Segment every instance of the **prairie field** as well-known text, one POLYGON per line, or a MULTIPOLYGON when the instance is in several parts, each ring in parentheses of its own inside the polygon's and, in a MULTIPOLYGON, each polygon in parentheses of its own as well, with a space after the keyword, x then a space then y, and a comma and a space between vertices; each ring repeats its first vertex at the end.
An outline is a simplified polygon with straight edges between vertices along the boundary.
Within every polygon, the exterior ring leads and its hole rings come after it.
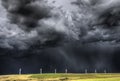
POLYGON ((0 77, 0 81, 120 81, 120 74, 64 74, 60 73, 62 74, 31 74, 17 75, 1 75, 0 77))

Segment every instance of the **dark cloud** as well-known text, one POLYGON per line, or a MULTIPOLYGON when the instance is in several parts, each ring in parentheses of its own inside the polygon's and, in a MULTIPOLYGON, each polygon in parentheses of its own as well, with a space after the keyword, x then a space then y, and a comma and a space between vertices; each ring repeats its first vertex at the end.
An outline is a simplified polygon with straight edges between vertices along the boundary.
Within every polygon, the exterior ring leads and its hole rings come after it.
POLYGON ((68 19, 64 17, 65 13, 62 10, 55 8, 49 4, 48 5, 47 1, 41 0, 2 0, 2 4, 5 9, 6 9, 7 17, 8 18, 10 22, 6 21, 2 21, 6 23, 4 24, 3 25, 4 29, 2 28, 1 27, 2 32, 0 32, 4 35, 1 35, 1 44, 0 44, 2 48, 16 49, 25 50, 30 48, 33 47, 37 49, 38 48, 40 49, 46 47, 51 47, 56 46, 61 43, 65 40, 67 40, 64 38, 74 38, 74 31, 70 29, 70 25, 69 24, 69 29, 67 23, 69 23, 68 19), (72 34, 73 32, 73 36, 72 34))
POLYGON ((17 24, 22 27, 23 26, 29 28, 33 28, 38 26, 40 24, 38 23, 40 19, 47 18, 49 17, 51 13, 50 11, 50 7, 45 4, 45 1, 41 0, 40 1, 34 0, 2 0, 2 2, 3 6, 7 9, 9 17, 9 18, 13 24, 14 23, 17 24))
MULTIPOLYGON (((119 34, 120 28, 120 20, 119 16, 120 18, 119 0, 109 0, 111 1, 102 0, 96 1, 98 0, 76 0, 78 1, 71 3, 78 6, 79 8, 77 11, 73 12, 66 11, 62 10, 59 8, 52 7, 51 5, 47 4, 47 2, 42 0, 2 0, 2 4, 5 8, 7 12, 7 17, 10 21, 10 22, 3 24, 0 28, 1 29, 0 34, 1 32, 0 38, 1 56, 1 60, 4 64, 4 67, 8 63, 5 58, 7 57, 10 61, 10 63, 14 63, 13 66, 11 64, 10 68, 14 68, 16 64, 18 64, 16 68, 17 68, 21 67, 25 69, 24 73, 30 72, 37 72, 40 67, 44 67, 46 72, 52 71, 53 69, 57 68, 59 72, 64 72, 64 69, 67 68, 72 72, 84 72, 85 68, 86 69, 90 70, 88 71, 93 73, 96 68, 99 72, 103 72, 105 69, 109 72, 119 72, 120 70, 119 60, 120 36, 120 32, 119 34), (36 63, 31 68, 31 63, 36 63), (26 69, 29 68, 29 70, 26 69)), ((7 72, 5 73, 10 72, 10 71, 5 71, 7 72)), ((9 67, 7 68, 10 70, 9 67)), ((2 21, 5 22, 7 21, 2 21)))
POLYGON ((78 5, 80 10, 78 10, 79 14, 75 19, 77 18, 78 19, 74 21, 78 23, 75 24, 77 27, 78 25, 81 30, 81 35, 79 35, 83 38, 81 39, 85 39, 82 41, 88 41, 89 43, 89 40, 94 42, 96 41, 100 42, 98 41, 107 41, 111 42, 112 41, 119 40, 119 32, 117 32, 119 29, 119 19, 120 21, 119 14, 120 16, 119 11, 120 13, 119 6, 119 2, 118 0, 112 1, 114 0, 108 1, 102 0, 98 1, 94 0, 76 0, 78 1, 73 4, 78 3, 75 5, 78 5), (95 4, 92 4, 93 3, 95 4))

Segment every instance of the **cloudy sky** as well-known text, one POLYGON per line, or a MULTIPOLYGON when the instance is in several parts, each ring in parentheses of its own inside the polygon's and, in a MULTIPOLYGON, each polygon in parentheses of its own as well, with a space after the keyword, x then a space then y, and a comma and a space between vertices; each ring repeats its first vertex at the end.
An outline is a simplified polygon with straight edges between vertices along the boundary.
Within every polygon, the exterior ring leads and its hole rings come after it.
POLYGON ((81 0, 50 0, 47 2, 44 0, 33 0, 35 1, 29 0, 0 0, 0 11, 1 9, 0 16, 0 74, 18 73, 17 72, 19 68, 23 68, 23 73, 38 73, 40 68, 45 68, 44 72, 50 72, 57 67, 58 72, 63 72, 66 67, 71 72, 84 72, 85 69, 89 69, 89 72, 93 72, 96 68, 100 72, 106 70, 109 72, 120 72, 120 66, 119 61, 120 63, 119 57, 120 57, 119 53, 120 45, 120 9, 119 0, 81 0))
POLYGON ((63 9, 71 11, 73 11, 77 9, 77 6, 73 5, 71 5, 71 2, 77 1, 75 0, 47 0, 50 2, 54 5, 58 7, 61 6, 63 7, 63 9), (54 3, 54 1, 55 1, 55 2, 54 3))

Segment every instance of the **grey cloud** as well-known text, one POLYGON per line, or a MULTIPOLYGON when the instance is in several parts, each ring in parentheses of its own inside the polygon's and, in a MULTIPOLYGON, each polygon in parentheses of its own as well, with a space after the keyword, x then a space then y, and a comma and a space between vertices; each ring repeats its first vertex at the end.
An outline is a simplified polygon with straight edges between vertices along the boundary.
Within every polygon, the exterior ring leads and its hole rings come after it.
POLYGON ((1 34, 3 38, 0 40, 3 42, 2 47, 4 44, 4 40, 6 40, 5 45, 7 47, 12 47, 12 48, 16 47, 26 49, 31 47, 32 46, 37 47, 52 46, 57 46, 57 44, 62 43, 67 40, 68 41, 72 43, 72 40, 79 40, 79 44, 86 43, 91 43, 93 44, 97 42, 99 43, 104 42, 109 42, 109 44, 118 43, 120 39, 119 38, 119 14, 118 5, 119 1, 117 0, 113 1, 113 0, 107 2, 107 1, 102 0, 98 1, 92 0, 79 0, 76 2, 79 7, 79 8, 78 12, 67 12, 60 9, 54 8, 46 2, 42 0, 41 1, 35 0, 21 1, 17 0, 8 1, 10 0, 3 0, 2 3, 2 5, 6 8, 8 15, 8 17, 12 23, 7 24, 10 26, 3 25, 8 29, 2 30, 7 32, 5 34, 5 32, 1 34), (35 20, 35 24, 32 28, 25 23, 27 22, 31 24, 34 24, 34 20, 35 20), (109 17, 110 12, 111 14, 111 9, 113 13, 113 11, 116 10, 113 14, 113 16, 109 17), (24 20, 26 21, 22 20, 23 23, 21 23, 21 18, 26 19, 24 20), (16 6, 11 6, 14 4, 19 4, 16 6), (19 20, 16 22, 12 22, 15 20, 16 21, 17 18, 19 20), (11 31, 8 30, 9 26, 11 29, 11 31), (26 11, 29 10, 29 12, 24 12, 22 11, 26 11), (37 10, 32 9, 34 8, 37 8, 37 10), (115 22, 111 21, 113 20, 117 21, 115 22), (102 9, 106 9, 104 10, 102 12, 102 9), (26 29, 28 30, 30 31, 26 31, 26 29), (111 3, 114 2, 114 4, 111 3), (116 6, 117 3, 118 6, 116 6), (106 16, 107 14, 108 16, 108 17, 106 16), (13 28, 11 27, 14 26, 13 28), (41 11, 42 9, 42 13, 41 11))
POLYGON ((79 22, 75 24, 80 27, 81 31, 80 31, 81 33, 80 37, 81 41, 83 38, 83 41, 87 41, 86 44, 88 41, 88 44, 90 40, 92 42, 103 41, 108 41, 110 42, 116 40, 116 41, 119 40, 119 32, 116 31, 119 31, 120 24, 119 23, 120 21, 119 14, 120 16, 119 12, 120 12, 119 8, 120 4, 119 6, 119 0, 109 0, 111 1, 102 0, 96 1, 98 0, 77 0, 77 2, 75 2, 79 7, 78 13, 79 13, 77 17, 74 18, 77 19, 75 18, 79 19, 74 21, 79 22))
POLYGON ((38 22, 40 19, 47 18, 49 17, 51 12, 50 11, 50 7, 46 5, 45 1, 41 0, 40 1, 38 0, 20 0, 22 1, 18 0, 2 0, 2 4, 6 9, 8 12, 9 18, 13 24, 14 23, 20 25, 22 28, 22 26, 25 27, 29 28, 33 28, 39 25, 38 22))
POLYGON ((62 65, 66 64, 66 66, 63 67, 67 67, 69 63, 68 67, 72 68, 78 71, 80 70, 84 70, 86 68, 95 68, 99 69, 110 68, 110 69, 114 68, 111 63, 115 52, 120 49, 120 42, 119 44, 120 39, 119 37, 120 35, 119 30, 120 30, 119 21, 119 5, 119 1, 117 0, 112 0, 108 1, 102 0, 78 0, 73 4, 77 4, 79 7, 78 11, 72 12, 62 10, 57 8, 53 8, 53 7, 42 0, 25 0, 27 1, 19 0, 3 0, 2 4, 5 8, 6 9, 2 8, 4 12, 8 14, 8 18, 7 15, 5 19, 0 21, 5 23, 0 23, 1 24, 0 29, 1 29, 0 34, 0 47, 3 48, 2 51, 3 53, 10 52, 10 54, 14 54, 15 56, 30 55, 30 54, 41 55, 39 56, 46 54, 45 58, 49 57, 51 61, 54 61, 59 63, 64 62, 62 65), (12 7, 10 6, 14 4, 19 4, 12 7), (45 53, 41 53, 41 50, 47 52, 45 53), (33 8, 37 8, 37 11, 33 9, 33 8), (29 11, 29 13, 27 12, 22 12, 25 11, 29 11), (41 2, 41 4, 37 4, 41 2), (48 49, 50 46, 50 50, 48 49), (19 52, 19 54, 15 53, 19 52), (13 22, 16 21, 17 19, 17 22, 13 22), (60 56, 61 58, 57 57, 60 56), (112 22, 115 21, 117 22, 112 22), (51 48, 54 47, 56 48, 51 48))
MULTIPOLYGON (((43 0, 20 0, 2 0, 2 4, 1 9, 6 14, 5 19, 1 25, 1 46, 3 48, 17 49, 24 50, 28 49, 32 47, 35 47, 40 49, 46 47, 51 47, 56 46, 60 44, 64 44, 62 43, 69 40, 79 39, 78 36, 79 32, 78 31, 73 24, 72 19, 72 14, 69 12, 64 11, 60 9, 54 7, 50 4, 43 0), (3 37, 5 38, 2 38, 3 37)), ((2 22, 2 20, 0 21, 2 22)))

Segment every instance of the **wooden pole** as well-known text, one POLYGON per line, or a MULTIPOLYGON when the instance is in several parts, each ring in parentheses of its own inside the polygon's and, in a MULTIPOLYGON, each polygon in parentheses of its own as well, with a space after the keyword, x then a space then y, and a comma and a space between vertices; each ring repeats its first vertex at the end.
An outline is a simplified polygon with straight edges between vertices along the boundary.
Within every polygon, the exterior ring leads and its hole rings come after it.
POLYGON ((57 73, 57 69, 55 69, 55 75, 57 73))
POLYGON ((89 73, 88 72, 87 68, 86 70, 85 68, 85 74, 89 73))
POLYGON ((22 69, 20 67, 19 69, 19 75, 23 74, 22 73, 22 69))
POLYGON ((66 75, 68 72, 68 70, 66 68, 65 71, 66 75))
POLYGON ((42 74, 42 68, 40 68, 40 74, 42 74))

